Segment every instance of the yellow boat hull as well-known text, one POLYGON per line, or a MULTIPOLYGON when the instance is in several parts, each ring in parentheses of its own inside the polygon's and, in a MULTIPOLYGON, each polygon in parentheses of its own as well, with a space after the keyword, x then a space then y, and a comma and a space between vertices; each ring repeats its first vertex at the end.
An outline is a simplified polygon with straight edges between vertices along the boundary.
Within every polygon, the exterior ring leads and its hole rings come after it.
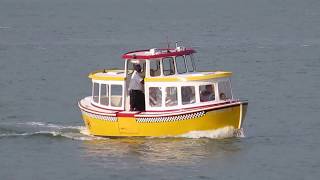
POLYGON ((227 106, 221 108, 208 110, 203 110, 191 113, 190 113, 167 117, 134 117, 136 116, 128 117, 111 117, 107 118, 100 115, 95 115, 82 110, 82 116, 85 124, 90 134, 97 136, 175 136, 184 134, 193 131, 202 131, 213 130, 225 127, 232 127, 239 130, 242 126, 246 112, 247 107, 247 103, 240 103, 235 105, 227 106))

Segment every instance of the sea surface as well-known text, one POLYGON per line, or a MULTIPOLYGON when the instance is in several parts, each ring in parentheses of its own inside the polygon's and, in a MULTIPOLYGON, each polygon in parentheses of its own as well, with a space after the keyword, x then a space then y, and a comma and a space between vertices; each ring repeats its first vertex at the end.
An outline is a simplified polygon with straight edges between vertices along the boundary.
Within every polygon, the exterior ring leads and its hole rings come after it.
POLYGON ((268 180, 272 179, 305 180, 317 180, 320 176, 320 0, 314 0, 119 0, 0 0, 0 180, 83 180, 126 179, 130 180, 153 179, 175 180, 194 179, 219 179, 268 180), (173 48, 175 41, 182 41, 184 46, 196 48, 197 52, 197 66, 199 70, 225 70, 233 72, 232 84, 234 93, 237 98, 249 100, 249 107, 244 126, 244 133, 240 136, 233 136, 226 132, 211 132, 181 137, 153 138, 98 138, 87 135, 76 103, 82 98, 90 95, 90 83, 87 74, 97 69, 123 67, 122 54, 132 50, 167 46, 168 41, 173 48))

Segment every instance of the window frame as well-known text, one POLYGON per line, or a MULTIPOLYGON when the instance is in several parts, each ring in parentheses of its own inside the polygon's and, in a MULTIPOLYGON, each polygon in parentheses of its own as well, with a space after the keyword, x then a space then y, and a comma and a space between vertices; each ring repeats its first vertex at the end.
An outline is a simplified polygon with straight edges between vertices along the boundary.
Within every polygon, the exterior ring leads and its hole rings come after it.
POLYGON ((175 75, 176 74, 175 61, 173 57, 164 57, 166 58, 162 58, 161 61, 162 71, 162 75, 165 76, 175 75), (171 72, 171 65, 174 69, 173 70, 173 74, 169 73, 171 74, 166 75, 165 72, 164 63, 165 65, 164 61, 167 59, 171 59, 173 64, 172 66, 170 62, 170 69, 169 69, 171 72))
POLYGON ((188 70, 186 64, 185 56, 177 56, 173 59, 175 60, 175 65, 176 73, 178 74, 183 74, 188 72, 188 70), (182 72, 180 73, 178 70, 178 65, 177 61, 178 63, 177 58, 180 57, 183 59, 183 63, 185 71, 186 72, 182 72))
MULTIPOLYGON (((229 81, 230 83, 231 93, 232 91, 231 83, 229 79, 230 78, 220 78, 222 79, 208 80, 210 81, 200 82, 182 82, 184 83, 178 82, 180 83, 174 82, 166 82, 165 84, 162 82, 147 82, 146 85, 146 96, 148 92, 148 97, 146 97, 146 110, 149 111, 160 111, 173 110, 177 110, 183 108, 189 108, 201 106, 221 103, 220 99, 218 97, 218 82, 223 81, 229 81), (151 87, 156 87, 161 88, 162 98, 161 106, 155 107, 148 105, 150 104, 149 99, 149 88, 151 87), (209 101, 201 102, 200 97, 200 86, 204 86, 206 85, 213 85, 214 87, 215 99, 211 101, 209 101), (182 87, 185 86, 189 86, 194 87, 195 94, 194 97, 195 102, 194 103, 182 104, 182 87), (165 102, 166 100, 167 95, 166 94, 166 89, 169 87, 176 87, 177 89, 177 98, 178 104, 171 106, 166 106, 165 102)), ((232 100, 233 98, 233 93, 232 95, 232 100)))
MULTIPOLYGON (((122 102, 123 104, 124 94, 123 96, 124 87, 122 85, 116 84, 109 84, 110 89, 109 104, 110 107, 115 108, 121 107, 123 106, 122 102), (121 95, 120 95, 121 97, 120 106, 113 106, 112 104, 112 100, 111 102, 112 98, 112 91, 113 93, 112 88, 114 86, 120 86, 121 88, 121 95)), ((115 94, 114 96, 120 96, 116 94, 115 94)))
MULTIPOLYGON (((107 81, 99 80, 93 80, 92 83, 93 86, 95 83, 99 85, 98 100, 99 100, 98 102, 94 102, 93 99, 93 95, 91 98, 91 103, 96 106, 103 108, 105 108, 115 110, 124 110, 125 100, 124 100, 125 98, 124 93, 125 85, 123 81, 108 81, 108 83, 105 82, 107 81), (121 96, 121 106, 117 107, 118 106, 112 106, 111 99, 111 86, 113 85, 120 85, 122 89, 121 96), (108 105, 105 105, 101 104, 100 99, 101 89, 101 85, 104 84, 108 87, 108 105)), ((92 87, 92 96, 94 88, 92 87)))
POLYGON ((147 87, 147 92, 145 93, 148 93, 148 98, 146 98, 147 103, 146 101, 147 106, 154 109, 161 108, 162 108, 164 103, 163 98, 164 97, 163 92, 164 87, 162 86, 156 86, 150 85, 152 86, 147 87), (160 106, 152 106, 150 102, 150 88, 158 88, 160 91, 160 97, 161 103, 160 101, 160 106))
MULTIPOLYGON (((218 81, 217 82, 217 93, 218 91, 217 95, 218 99, 216 97, 216 99, 220 101, 224 101, 229 100, 234 98, 232 90, 231 81, 231 79, 229 78, 225 79, 222 79, 218 81), (221 83, 225 83, 223 82, 227 82, 229 86, 229 92, 227 93, 230 93, 230 97, 226 99, 222 100, 220 97, 220 88, 219 90, 221 83)), ((224 93, 225 95, 225 92, 224 93)))
POLYGON ((197 96, 197 90, 198 88, 197 87, 199 86, 195 85, 182 85, 181 87, 180 85, 181 93, 181 97, 182 99, 183 94, 182 93, 182 88, 185 87, 191 87, 192 88, 193 86, 194 90, 194 101, 193 103, 190 99, 189 103, 183 104, 183 100, 181 99, 181 102, 182 106, 185 106, 198 103, 196 96, 197 96))
POLYGON ((218 89, 218 87, 217 82, 209 82, 211 83, 206 83, 200 84, 198 85, 199 89, 199 103, 204 104, 206 104, 218 101, 217 95, 218 89), (208 85, 213 85, 213 90, 215 98, 214 100, 206 101, 201 101, 201 95, 200 86, 206 86, 208 85))
POLYGON ((163 70, 162 65, 162 60, 160 59, 153 59, 149 61, 148 62, 148 66, 147 64, 148 68, 147 66, 148 72, 148 76, 151 77, 158 77, 163 76, 162 68, 163 70), (160 74, 159 76, 151 76, 151 63, 156 62, 154 61, 158 61, 159 62, 160 74))
POLYGON ((100 83, 94 82, 92 82, 92 88, 91 101, 95 103, 98 103, 99 105, 100 101, 100 83), (96 102, 94 99, 95 95, 99 96, 98 97, 98 101, 96 102), (98 89, 97 94, 96 94, 95 90, 96 92, 96 85, 98 85, 98 89))
POLYGON ((110 102, 110 88, 109 84, 103 83, 98 84, 100 85, 100 86, 99 90, 100 88, 99 97, 99 104, 101 104, 103 106, 108 106, 110 102), (101 103, 101 101, 102 97, 101 99, 102 92, 102 88, 104 84, 105 86, 105 93, 106 91, 105 95, 107 96, 107 105, 101 103))
POLYGON ((195 72, 196 71, 196 67, 195 66, 193 54, 188 54, 190 55, 184 55, 186 68, 187 70, 187 72, 195 72), (187 56, 190 57, 190 59, 189 57, 192 67, 192 71, 190 71, 189 66, 187 62, 188 60, 187 56))
POLYGON ((170 107, 178 106, 179 105, 178 94, 178 87, 176 86, 167 86, 163 89, 165 89, 164 92, 165 92, 164 99, 164 107, 167 107, 165 108, 170 107), (167 96, 168 98, 167 89, 169 88, 175 88, 176 90, 176 94, 175 92, 176 97, 175 102, 176 100, 176 104, 172 105, 167 105, 167 96))

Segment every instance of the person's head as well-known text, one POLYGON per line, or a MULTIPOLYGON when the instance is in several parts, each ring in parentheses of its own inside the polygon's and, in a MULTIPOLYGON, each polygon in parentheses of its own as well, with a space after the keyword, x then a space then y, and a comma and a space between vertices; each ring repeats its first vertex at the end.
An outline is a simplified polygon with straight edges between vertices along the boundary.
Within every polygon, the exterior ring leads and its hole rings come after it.
POLYGON ((206 85, 205 87, 208 92, 213 92, 213 88, 212 85, 206 85))
POLYGON ((224 93, 220 93, 220 98, 221 100, 225 100, 226 99, 226 95, 224 93))
POLYGON ((142 69, 140 65, 141 64, 135 64, 134 67, 135 70, 140 73, 142 69))
POLYGON ((157 96, 158 92, 159 94, 159 89, 156 87, 151 87, 149 90, 150 96, 154 97, 157 96))

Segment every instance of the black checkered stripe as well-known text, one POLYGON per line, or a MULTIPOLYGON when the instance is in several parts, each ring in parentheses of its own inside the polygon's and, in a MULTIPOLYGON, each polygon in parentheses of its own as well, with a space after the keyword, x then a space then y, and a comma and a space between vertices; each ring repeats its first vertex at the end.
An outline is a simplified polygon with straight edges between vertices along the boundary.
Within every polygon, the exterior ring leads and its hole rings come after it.
POLYGON ((186 120, 201 117, 205 115, 205 111, 201 111, 199 112, 193 113, 180 115, 174 116, 155 117, 137 117, 136 120, 139 123, 145 123, 162 122, 172 122, 186 120))
POLYGON ((83 111, 82 112, 82 113, 92 118, 103 120, 107 121, 116 122, 118 121, 118 118, 117 117, 107 116, 95 114, 83 111))

